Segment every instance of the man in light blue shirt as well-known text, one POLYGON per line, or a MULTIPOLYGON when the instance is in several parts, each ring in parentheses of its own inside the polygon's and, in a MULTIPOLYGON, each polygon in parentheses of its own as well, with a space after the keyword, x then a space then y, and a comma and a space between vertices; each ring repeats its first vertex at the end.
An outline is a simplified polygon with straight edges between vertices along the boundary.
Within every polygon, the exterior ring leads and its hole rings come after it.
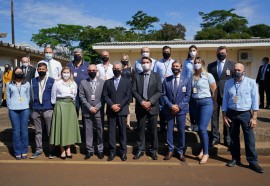
MULTIPOLYGON (((143 72, 142 63, 142 57, 150 57, 150 51, 149 47, 142 47, 141 50, 141 58, 140 58, 135 62, 134 67, 135 73, 139 74, 139 73, 143 72)), ((152 71, 155 65, 156 60, 152 58, 151 57, 152 63, 151 69, 152 71)))
POLYGON ((234 67, 234 71, 233 76, 235 77, 226 81, 224 88, 224 92, 222 105, 223 117, 224 123, 230 128, 230 132, 231 142, 229 146, 232 158, 226 165, 230 167, 241 164, 240 157, 240 139, 239 141, 240 125, 241 125, 243 131, 245 144, 246 158, 249 163, 249 167, 253 170, 259 173, 263 173, 265 171, 258 165, 257 154, 255 144, 254 132, 253 128, 257 126, 257 113, 259 109, 259 99, 258 88, 255 81, 249 78, 244 76, 244 65, 241 63, 236 63, 234 67))

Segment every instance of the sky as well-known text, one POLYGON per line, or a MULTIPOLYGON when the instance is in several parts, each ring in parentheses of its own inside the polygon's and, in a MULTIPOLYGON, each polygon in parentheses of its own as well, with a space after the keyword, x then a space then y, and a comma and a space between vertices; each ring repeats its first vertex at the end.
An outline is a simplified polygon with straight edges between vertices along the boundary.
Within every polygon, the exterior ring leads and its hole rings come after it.
MULTIPOLYGON (((133 15, 140 10, 151 16, 157 16, 161 21, 155 24, 155 29, 161 29, 160 24, 168 23, 175 25, 179 23, 186 27, 186 40, 192 40, 197 31, 201 30, 200 24, 202 20, 199 12, 209 13, 214 10, 229 10, 232 8, 236 9, 235 13, 246 18, 249 22, 248 26, 259 24, 263 24, 270 25, 270 12, 269 10, 270 0, 224 0, 222 1, 212 0, 161 0, 80 0, 14 0, 15 39, 15 44, 28 44, 35 48, 38 48, 31 40, 32 34, 37 34, 40 29, 54 27, 58 24, 74 24, 86 26, 90 25, 94 27, 102 25, 112 28, 118 26, 122 26, 129 29, 129 25, 126 25, 126 21, 131 20, 133 15)), ((7 38, 0 38, 2 41, 11 43, 11 5, 10 0, 0 0, 0 33, 8 33, 7 38)))

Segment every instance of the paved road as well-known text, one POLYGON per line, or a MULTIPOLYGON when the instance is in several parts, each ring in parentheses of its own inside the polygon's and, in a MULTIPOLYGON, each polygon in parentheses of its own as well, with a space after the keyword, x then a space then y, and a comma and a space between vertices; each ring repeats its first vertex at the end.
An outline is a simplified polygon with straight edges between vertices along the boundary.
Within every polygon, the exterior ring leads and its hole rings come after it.
MULTIPOLYGON (((57 159, 49 160, 44 156, 34 160, 13 160, 8 153, 2 152, 0 155, 0 182, 1 186, 22 185, 113 185, 145 185, 149 186, 154 185, 227 185, 269 185, 270 177, 270 156, 260 156, 260 165, 265 169, 265 174, 259 174, 245 167, 236 167, 230 168, 225 166, 225 162, 231 157, 228 156, 213 157, 209 159, 208 163, 204 165, 200 165, 194 156, 188 156, 187 163, 180 162, 175 158, 168 161, 163 161, 160 155, 159 160, 154 161, 145 156, 138 160, 132 160, 132 155, 129 153, 127 162, 121 162, 119 158, 116 158, 115 161, 107 162, 106 159, 100 160, 94 157, 84 162, 82 155, 78 154, 71 160, 61 160, 57 159)), ((247 165, 247 161, 243 160, 243 164, 247 165)))

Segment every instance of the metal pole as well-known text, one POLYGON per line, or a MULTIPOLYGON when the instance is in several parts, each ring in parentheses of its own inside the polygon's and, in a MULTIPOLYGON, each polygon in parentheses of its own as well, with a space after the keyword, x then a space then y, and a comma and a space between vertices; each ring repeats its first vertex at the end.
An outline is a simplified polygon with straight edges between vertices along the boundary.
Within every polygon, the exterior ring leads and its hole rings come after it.
POLYGON ((15 44, 15 40, 14 25, 14 9, 13 0, 11 0, 11 18, 12 32, 12 44, 15 44))

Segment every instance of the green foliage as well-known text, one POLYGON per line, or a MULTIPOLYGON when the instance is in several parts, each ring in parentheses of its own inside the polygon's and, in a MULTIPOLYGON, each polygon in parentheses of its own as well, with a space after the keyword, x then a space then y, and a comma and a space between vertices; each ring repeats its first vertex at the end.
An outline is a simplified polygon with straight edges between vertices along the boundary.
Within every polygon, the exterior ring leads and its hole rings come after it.
POLYGON ((263 24, 257 24, 259 25, 254 25, 249 28, 250 34, 254 37, 269 38, 270 38, 270 26, 263 24))

